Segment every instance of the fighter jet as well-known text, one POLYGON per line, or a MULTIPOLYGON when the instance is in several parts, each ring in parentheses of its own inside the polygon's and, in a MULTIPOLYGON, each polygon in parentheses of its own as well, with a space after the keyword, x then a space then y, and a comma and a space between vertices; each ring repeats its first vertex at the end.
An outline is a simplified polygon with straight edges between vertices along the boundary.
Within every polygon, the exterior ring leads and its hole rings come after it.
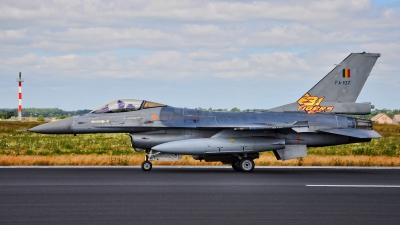
POLYGON ((29 131, 46 134, 72 134, 103 133, 128 133, 131 139, 131 146, 137 151, 145 151, 145 159, 141 166, 144 171, 150 171, 152 167, 152 161, 179 161, 182 155, 191 155, 194 159, 209 162, 219 161, 225 164, 230 164, 235 171, 252 172, 255 166, 254 159, 259 158, 260 152, 272 151, 278 160, 285 160, 307 156, 307 147, 329 146, 362 142, 370 142, 372 138, 381 138, 379 134, 372 129, 372 124, 370 120, 351 117, 346 115, 368 115, 373 107, 370 102, 360 103, 355 103, 380 53, 362 53, 352 53, 347 57, 314 86, 296 101, 292 103, 260 112, 222 112, 174 107, 168 105, 145 100, 131 99, 119 99, 105 104, 87 114, 40 125, 30 129, 29 131))

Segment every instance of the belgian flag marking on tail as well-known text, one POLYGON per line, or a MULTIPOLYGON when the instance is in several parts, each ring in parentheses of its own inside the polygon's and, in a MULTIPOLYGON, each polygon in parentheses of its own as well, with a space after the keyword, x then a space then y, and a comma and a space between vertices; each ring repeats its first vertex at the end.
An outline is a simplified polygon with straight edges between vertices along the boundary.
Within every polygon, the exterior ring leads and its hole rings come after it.
POLYGON ((343 69, 343 78, 350 78, 350 69, 343 69))

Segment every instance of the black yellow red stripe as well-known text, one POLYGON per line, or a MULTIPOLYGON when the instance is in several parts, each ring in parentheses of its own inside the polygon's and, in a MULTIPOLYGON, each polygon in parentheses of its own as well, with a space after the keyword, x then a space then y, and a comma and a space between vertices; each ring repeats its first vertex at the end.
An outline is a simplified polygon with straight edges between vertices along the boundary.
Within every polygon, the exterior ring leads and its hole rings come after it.
POLYGON ((343 69, 343 78, 350 78, 350 69, 343 69))

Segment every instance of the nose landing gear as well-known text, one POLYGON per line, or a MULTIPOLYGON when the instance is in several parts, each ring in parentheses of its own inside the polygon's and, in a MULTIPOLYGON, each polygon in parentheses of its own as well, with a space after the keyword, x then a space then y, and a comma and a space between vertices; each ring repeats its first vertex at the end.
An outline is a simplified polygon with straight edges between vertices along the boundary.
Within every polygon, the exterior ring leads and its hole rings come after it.
POLYGON ((150 171, 152 168, 152 163, 149 161, 144 161, 141 166, 142 170, 145 171, 150 171))
POLYGON ((143 171, 150 171, 152 168, 152 164, 149 160, 150 149, 146 149, 145 161, 142 163, 141 167, 143 171))

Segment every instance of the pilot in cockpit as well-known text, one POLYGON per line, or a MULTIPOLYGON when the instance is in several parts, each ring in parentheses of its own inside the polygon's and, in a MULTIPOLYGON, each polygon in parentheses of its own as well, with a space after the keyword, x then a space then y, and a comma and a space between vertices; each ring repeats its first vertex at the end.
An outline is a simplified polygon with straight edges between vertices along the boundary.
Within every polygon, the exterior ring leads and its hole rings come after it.
POLYGON ((116 100, 104 105, 97 109, 92 112, 93 113, 113 113, 126 112, 139 110, 139 109, 143 102, 143 100, 121 99, 120 100, 116 100))
POLYGON ((122 100, 118 100, 117 103, 114 104, 109 107, 109 110, 112 111, 116 111, 118 109, 124 109, 125 105, 125 104, 122 100))
POLYGON ((126 107, 126 111, 131 111, 136 110, 135 106, 131 103, 129 103, 126 107))

